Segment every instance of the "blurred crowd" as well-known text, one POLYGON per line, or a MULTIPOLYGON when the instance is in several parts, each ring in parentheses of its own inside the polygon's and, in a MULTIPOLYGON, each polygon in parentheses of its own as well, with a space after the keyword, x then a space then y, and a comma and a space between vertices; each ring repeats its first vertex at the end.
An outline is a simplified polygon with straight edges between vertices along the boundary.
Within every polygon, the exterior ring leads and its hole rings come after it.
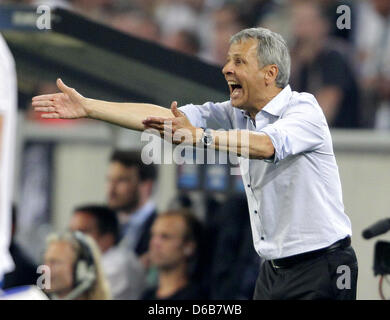
POLYGON ((42 273, 23 246, 19 244, 15 236, 17 232, 17 204, 13 208, 11 253, 16 268, 4 277, 3 290, 28 285, 37 285, 50 299, 70 299, 103 300, 110 299, 133 300, 251 299, 261 260, 253 248, 247 204, 244 194, 236 194, 222 203, 210 194, 205 200, 206 214, 202 220, 199 216, 199 210, 187 192, 179 192, 164 212, 158 212, 154 197, 157 168, 154 164, 147 165, 142 162, 140 151, 114 150, 107 165, 106 178, 106 198, 99 203, 81 204, 73 209, 66 230, 48 235, 39 264, 44 269, 42 273))
POLYGON ((367 128, 390 129, 390 1, 386 0, 233 0, 14 0, 10 3, 49 4, 62 6, 133 36, 145 39, 217 65, 223 65, 231 36, 243 28, 259 26, 266 27, 281 34, 288 41, 292 57, 292 68, 291 85, 293 90, 310 92, 315 95, 323 109, 330 126, 340 128, 367 128))

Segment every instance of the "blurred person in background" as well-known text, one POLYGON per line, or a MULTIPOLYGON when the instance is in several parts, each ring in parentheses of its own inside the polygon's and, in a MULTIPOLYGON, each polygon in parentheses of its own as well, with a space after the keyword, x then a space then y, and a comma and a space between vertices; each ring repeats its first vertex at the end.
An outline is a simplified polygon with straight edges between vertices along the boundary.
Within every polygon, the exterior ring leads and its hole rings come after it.
POLYGON ((52 234, 47 237, 47 247, 44 254, 44 264, 49 267, 50 285, 45 282, 45 292, 51 299, 70 300, 105 300, 110 299, 109 287, 106 279, 103 273, 100 257, 99 249, 92 238, 79 232, 68 232, 60 234, 52 234))
POLYGON ((137 37, 147 40, 152 41, 157 43, 160 42, 160 28, 152 16, 140 11, 127 9, 129 10, 122 11, 114 10, 107 14, 107 23, 112 27, 120 31, 131 35, 137 37))
POLYGON ((108 206, 118 214, 120 225, 121 239, 119 245, 134 251, 137 256, 140 256, 147 252, 149 243, 150 233, 150 229, 157 214, 156 205, 152 197, 155 182, 157 175, 156 167, 153 164, 147 165, 142 162, 140 152, 117 150, 111 154, 107 175, 107 200, 108 206))
POLYGON ((291 50, 292 65, 291 76, 291 85, 294 90, 312 93, 316 98, 323 110, 328 123, 330 127, 345 128, 356 128, 360 126, 359 97, 359 91, 355 73, 350 60, 354 60, 344 42, 332 40, 329 36, 329 24, 320 5, 312 1, 302 0, 295 1, 291 13, 294 44, 291 50))
POLYGON ((212 16, 214 8, 210 1, 200 0, 171 0, 169 1, 156 1, 152 12, 155 19, 161 28, 161 34, 163 38, 171 36, 185 31, 196 35, 199 41, 201 51, 208 52, 213 41, 212 36, 213 32, 212 23, 212 16))
POLYGON ((131 300, 138 299, 145 288, 145 272, 143 267, 133 252, 118 246, 119 238, 119 223, 115 212, 105 206, 93 205, 78 206, 74 211, 70 221, 69 228, 72 231, 79 231, 92 237, 99 247, 102 254, 102 263, 103 269, 108 281, 113 299, 127 299, 131 300))
POLYGON ((200 49, 200 42, 198 36, 193 32, 184 30, 180 30, 172 33, 164 37, 162 43, 167 47, 185 54, 193 56, 198 56, 200 49))
POLYGON ((19 0, 20 1, 16 0, 12 1, 8 1, 8 2, 21 3, 38 6, 41 5, 47 5, 51 7, 60 7, 64 8, 71 9, 71 6, 68 0, 19 0))
POLYGON ((9 250, 15 265, 15 267, 13 271, 9 273, 5 274, 4 278, 3 289, 7 289, 19 286, 32 285, 36 285, 38 276, 37 267, 38 267, 19 245, 16 241, 15 237, 17 230, 17 210, 16 205, 12 205, 12 221, 11 238, 11 242, 9 250))
POLYGON ((188 0, 182 1, 175 0, 173 1, 157 1, 154 11, 154 16, 156 20, 160 26, 163 35, 169 34, 181 30, 185 30, 194 31, 198 28, 199 18, 198 13, 193 6, 190 5, 188 0))
POLYGON ((135 9, 143 12, 148 15, 154 14, 153 13, 155 8, 158 2, 162 1, 160 0, 130 0, 132 1, 126 0, 117 0, 117 7, 128 7, 130 6, 135 9))
POLYGON ((220 66, 224 65, 229 47, 229 41, 230 37, 242 29, 243 25, 239 11, 239 6, 232 4, 227 4, 218 9, 213 12, 211 17, 213 22, 213 27, 211 35, 211 42, 210 47, 207 52, 203 53, 203 58, 207 61, 216 64, 220 66))
POLYGON ((260 17, 257 22, 257 26, 266 28, 275 32, 281 34, 288 44, 292 43, 292 21, 291 12, 294 5, 298 0, 282 0, 278 1, 275 1, 272 6, 268 6, 268 10, 263 14, 260 17))
POLYGON ((0 33, 0 128, 0 219, 0 290, 4 274, 13 270, 14 266, 9 250, 11 233, 12 197, 13 185, 13 170, 16 127, 17 105, 17 79, 14 59, 2 35, 0 33))
POLYGON ((374 127, 378 129, 383 129, 390 130, 390 0, 367 0, 359 3, 357 24, 356 28, 357 30, 355 39, 357 48, 359 54, 361 87, 363 91, 364 123, 365 127, 374 127))
POLYGON ((357 18, 356 11, 356 3, 359 1, 345 0, 315 0, 322 6, 325 16, 329 23, 329 34, 334 37, 342 39, 351 43, 353 42, 354 32, 356 31, 355 26, 356 21, 357 23, 356 16, 357 18), (337 22, 342 13, 338 13, 337 10, 341 6, 347 6, 350 10, 351 14, 350 19, 351 17, 351 29, 346 28, 342 29, 338 27, 337 22))
POLYGON ((286 1, 264 0, 249 0, 245 1, 240 1, 240 10, 247 27, 252 27, 258 25, 262 21, 265 16, 274 12, 279 9, 278 6, 286 6, 286 1))
POLYGON ((148 289, 144 294, 142 299, 147 300, 179 300, 206 299, 202 294, 202 290, 198 283, 192 281, 193 273, 191 269, 191 263, 197 264, 197 260, 199 245, 202 238, 202 226, 195 216, 185 209, 177 209, 168 211, 158 216, 152 227, 151 236, 149 247, 149 260, 151 265, 157 268, 158 272, 158 284, 156 288, 148 289))
POLYGON ((115 0, 69 0, 72 10, 89 18, 99 21, 103 21, 105 15, 105 11, 113 7, 115 0))

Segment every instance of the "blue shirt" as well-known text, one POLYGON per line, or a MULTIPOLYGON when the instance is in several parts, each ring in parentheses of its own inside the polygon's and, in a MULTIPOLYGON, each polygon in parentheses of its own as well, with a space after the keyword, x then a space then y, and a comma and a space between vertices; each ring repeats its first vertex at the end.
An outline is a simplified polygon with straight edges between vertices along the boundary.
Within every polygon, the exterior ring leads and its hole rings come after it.
POLYGON ((203 105, 186 105, 180 108, 194 126, 215 129, 244 129, 270 136, 275 150, 274 159, 265 161, 239 157, 240 167, 248 202, 254 246, 258 254, 266 260, 286 257, 326 247, 352 233, 350 220, 344 212, 341 184, 330 133, 326 120, 321 108, 312 94, 293 92, 289 86, 286 87, 251 119, 245 111, 233 107, 230 101, 219 103, 208 102, 203 105))
POLYGON ((140 208, 133 213, 129 214, 126 222, 121 225, 122 238, 119 245, 127 248, 132 250, 136 250, 137 244, 141 237, 143 231, 143 227, 148 218, 154 213, 155 209, 155 205, 153 201, 149 200, 140 208))

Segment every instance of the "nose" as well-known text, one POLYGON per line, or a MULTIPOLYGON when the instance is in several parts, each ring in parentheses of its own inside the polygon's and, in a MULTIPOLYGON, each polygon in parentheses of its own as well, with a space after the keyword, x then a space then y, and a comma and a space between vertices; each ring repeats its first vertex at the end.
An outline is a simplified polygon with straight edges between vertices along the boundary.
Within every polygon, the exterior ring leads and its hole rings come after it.
POLYGON ((161 247, 163 243, 163 237, 160 235, 152 235, 150 239, 150 248, 153 248, 155 250, 160 250, 161 247))
POLYGON ((228 62, 224 65, 224 66, 222 70, 222 72, 225 76, 231 74, 235 73, 234 72, 233 66, 232 63, 228 62))
POLYGON ((114 193, 116 184, 113 181, 109 180, 111 181, 107 181, 106 187, 107 189, 107 193, 110 195, 114 193))
POLYGON ((152 248, 150 247, 155 247, 156 245, 156 240, 157 240, 155 235, 151 235, 149 242, 149 247, 152 248))

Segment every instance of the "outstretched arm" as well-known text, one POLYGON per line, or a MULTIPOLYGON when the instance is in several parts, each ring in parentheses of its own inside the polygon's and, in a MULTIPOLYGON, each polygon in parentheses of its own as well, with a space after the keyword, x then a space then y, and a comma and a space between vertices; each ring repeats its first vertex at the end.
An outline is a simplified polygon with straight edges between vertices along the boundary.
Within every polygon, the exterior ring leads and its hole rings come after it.
POLYGON ((65 85, 59 78, 56 83, 61 92, 59 93, 37 96, 32 98, 32 105, 35 111, 41 112, 45 112, 41 118, 62 119, 69 119, 90 118, 107 122, 130 129, 141 131, 145 129, 142 121, 149 116, 168 117, 174 116, 169 109, 159 106, 151 104, 135 103, 116 103, 86 98, 79 94, 76 90, 65 85))
MULTIPOLYGON (((173 102, 170 109, 151 104, 133 103, 117 103, 85 98, 74 89, 68 87, 58 78, 57 85, 61 93, 52 94, 37 96, 33 98, 32 105, 37 112, 46 112, 41 116, 44 118, 54 118, 69 119, 90 118, 104 121, 130 129, 141 131, 148 129, 156 129, 166 138, 175 143, 183 142, 183 137, 187 137, 186 142, 194 145, 199 141, 199 137, 202 135, 203 129, 192 126, 190 122, 184 114, 177 109, 177 103, 173 102)), ((233 152, 246 157, 261 159, 267 158, 273 155, 274 149, 272 144, 268 136, 251 132, 247 130, 236 130, 234 131, 213 131, 214 141, 211 147, 225 151, 233 152)))

